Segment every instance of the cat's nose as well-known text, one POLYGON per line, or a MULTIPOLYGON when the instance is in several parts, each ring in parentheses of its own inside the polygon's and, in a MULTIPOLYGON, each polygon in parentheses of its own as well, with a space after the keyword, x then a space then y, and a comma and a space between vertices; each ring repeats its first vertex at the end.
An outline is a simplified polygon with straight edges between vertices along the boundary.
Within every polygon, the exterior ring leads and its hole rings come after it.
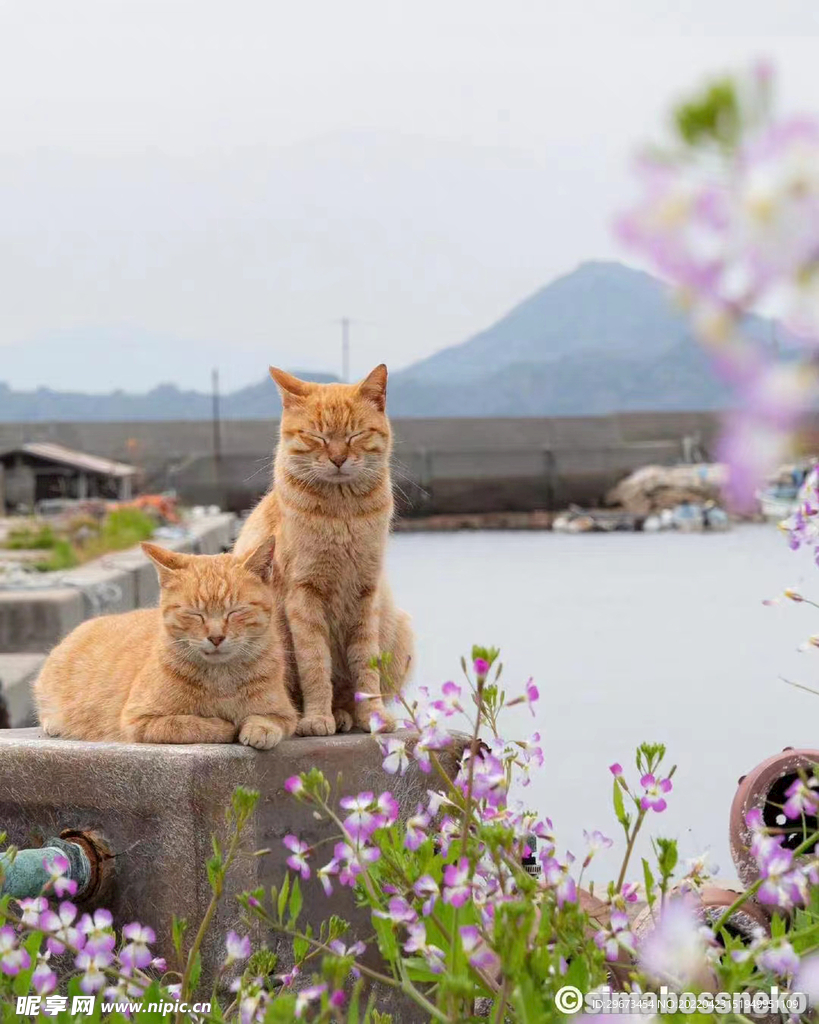
POLYGON ((208 639, 214 647, 218 648, 225 639, 225 635, 209 635, 208 639))
POLYGON ((346 462, 347 456, 345 452, 341 454, 330 454, 329 457, 331 462, 339 468, 346 462))

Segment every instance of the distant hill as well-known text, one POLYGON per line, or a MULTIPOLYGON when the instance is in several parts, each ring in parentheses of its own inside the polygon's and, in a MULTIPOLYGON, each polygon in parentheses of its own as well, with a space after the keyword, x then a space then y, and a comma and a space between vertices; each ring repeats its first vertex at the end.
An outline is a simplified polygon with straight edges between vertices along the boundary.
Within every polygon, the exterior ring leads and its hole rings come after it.
MULTIPOLYGON (((729 395, 713 374, 683 315, 673 310, 666 285, 649 275, 614 262, 590 262, 539 290, 486 330, 390 376, 389 409, 396 417, 589 415, 632 410, 706 410, 724 407, 729 395)), ((141 420, 205 419, 211 416, 211 396, 166 384, 143 394, 88 395, 44 389, 18 393, 0 383, 0 421, 141 420)), ((269 378, 222 397, 221 412, 228 419, 277 417, 281 409, 276 388, 269 378)), ((764 344, 772 341, 772 323, 761 318, 749 317, 745 329, 764 344)), ((792 339, 778 330, 778 343, 788 350, 792 339)), ((331 375, 304 374, 307 380, 332 381, 331 375)))
MULTIPOLYGON (((41 388, 31 392, 14 391, 0 382, 0 422, 32 422, 180 420, 205 420, 212 416, 212 395, 190 390, 182 390, 171 384, 161 385, 143 394, 132 394, 120 391, 102 395, 92 395, 41 388)), ((278 417, 281 407, 278 392, 270 377, 221 397, 220 412, 225 419, 261 419, 278 417)), ((304 379, 327 383, 339 380, 332 375, 295 370, 304 379)))

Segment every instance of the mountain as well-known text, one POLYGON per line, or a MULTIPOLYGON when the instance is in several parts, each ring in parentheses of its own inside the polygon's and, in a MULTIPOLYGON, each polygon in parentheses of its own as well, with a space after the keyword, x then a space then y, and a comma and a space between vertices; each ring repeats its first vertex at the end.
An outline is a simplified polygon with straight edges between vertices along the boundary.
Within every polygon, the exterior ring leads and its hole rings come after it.
MULTIPOLYGON (((611 261, 586 262, 572 272, 554 281, 526 299, 490 327, 463 342, 440 351, 394 376, 404 382, 475 381, 506 368, 553 364, 566 359, 568 367, 580 356, 579 369, 588 369, 588 354, 603 360, 612 357, 633 359, 640 363, 661 359, 677 350, 697 347, 685 316, 675 310, 668 287, 649 274, 611 261)), ((770 323, 752 316, 746 325, 754 338, 771 339, 770 323)))
MULTIPOLYGON (((709 410, 726 406, 730 395, 712 372, 683 315, 673 308, 666 285, 649 275, 613 262, 590 262, 539 290, 481 333, 390 375, 389 408, 394 417, 588 415, 633 410, 709 410)), ((135 420, 205 419, 211 416, 212 400, 208 393, 181 390, 171 383, 141 394, 119 391, 100 396, 42 389, 19 393, 0 383, 0 421, 135 420)), ((281 409, 275 385, 268 379, 222 396, 221 413, 225 419, 277 418, 281 409)), ((770 322, 758 317, 748 317, 744 328, 760 342, 770 344, 774 328, 770 322)), ((778 342, 788 353, 794 340, 777 330, 778 342)), ((305 378, 325 382, 338 379, 326 374, 304 373, 305 378)))

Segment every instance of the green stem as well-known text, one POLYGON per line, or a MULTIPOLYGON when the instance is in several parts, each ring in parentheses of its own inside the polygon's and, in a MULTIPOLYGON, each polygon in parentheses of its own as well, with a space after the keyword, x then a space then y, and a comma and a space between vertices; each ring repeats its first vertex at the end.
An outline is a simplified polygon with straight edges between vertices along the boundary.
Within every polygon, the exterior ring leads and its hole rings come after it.
MULTIPOLYGON (((214 884, 212 897, 206 910, 189 951, 180 987, 180 1003, 190 1001, 190 983, 194 965, 202 944, 211 924, 223 891, 223 881, 237 854, 245 821, 240 819, 237 823, 222 869, 221 875, 214 884)), ((175 1017, 175 1024, 181 1024, 182 1018, 182 1011, 177 1009, 175 1017)))
POLYGON ((628 841, 623 861, 616 885, 616 892, 619 893, 622 889, 629 863, 633 852, 635 841, 645 819, 647 812, 641 808, 635 823, 634 828, 628 841))
MULTIPOLYGON (((727 923, 733 914, 759 890, 765 879, 760 877, 724 911, 712 928, 715 933, 719 932, 727 923)), ((819 843, 819 831, 817 831, 795 849, 792 854, 794 859, 806 852, 812 847, 819 843)))

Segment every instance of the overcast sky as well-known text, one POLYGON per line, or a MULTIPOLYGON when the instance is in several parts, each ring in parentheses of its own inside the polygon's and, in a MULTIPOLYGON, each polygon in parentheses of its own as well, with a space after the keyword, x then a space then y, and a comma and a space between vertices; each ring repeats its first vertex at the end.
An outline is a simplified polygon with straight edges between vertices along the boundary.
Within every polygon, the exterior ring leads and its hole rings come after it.
POLYGON ((782 108, 819 113, 816 36, 819 17, 815 0, 692 0, 671 4, 648 0, 406 0, 306 0, 302 3, 230 0, 41 0, 0 6, 0 378, 18 386, 142 390, 164 379, 203 389, 217 360, 227 388, 261 377, 267 364, 339 371, 339 316, 353 317, 353 373, 360 374, 382 359, 396 369, 487 326, 528 294, 585 259, 621 257, 609 234, 612 215, 629 198, 628 154, 656 132, 673 98, 710 74, 768 55, 779 70, 782 108))

